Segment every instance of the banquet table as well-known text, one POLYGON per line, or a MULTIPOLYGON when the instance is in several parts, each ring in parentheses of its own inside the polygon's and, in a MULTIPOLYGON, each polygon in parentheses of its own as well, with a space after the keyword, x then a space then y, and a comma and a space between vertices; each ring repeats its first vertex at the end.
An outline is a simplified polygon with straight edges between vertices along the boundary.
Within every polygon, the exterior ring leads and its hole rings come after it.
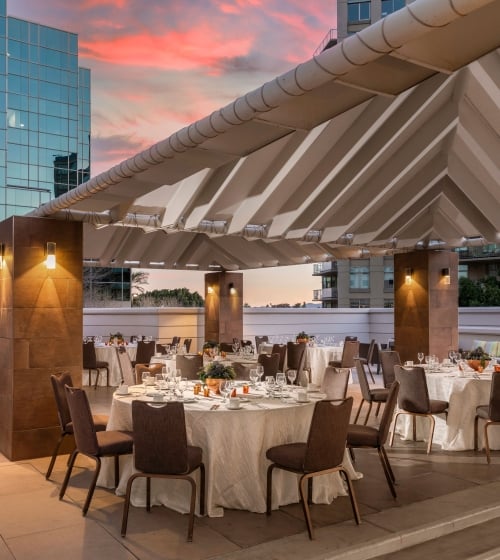
MULTIPOLYGON (((261 513, 265 513, 266 474, 269 463, 265 456, 266 450, 274 445, 306 440, 315 402, 325 396, 317 392, 309 392, 309 402, 300 404, 291 396, 285 399, 265 398, 263 393, 252 388, 248 397, 239 410, 229 410, 219 396, 193 398, 192 388, 184 392, 184 400, 188 443, 202 447, 207 476, 206 501, 207 514, 212 517, 224 516, 224 508, 238 509, 261 513), (220 405, 216 410, 211 409, 214 404, 220 405)), ((154 479, 152 483, 151 498, 153 505, 163 505, 184 513, 189 509, 189 492, 185 481, 154 479)), ((142 387, 137 386, 129 389, 133 394, 122 396, 114 395, 108 426, 109 430, 119 429, 132 430, 131 404, 133 399, 153 400, 146 396, 142 387)), ((273 479, 273 507, 298 502, 299 498, 297 476, 289 472, 277 470, 273 479)), ((312 500, 316 503, 330 503, 338 496, 347 494, 343 481, 338 473, 315 478, 312 500)), ((125 494, 127 480, 134 471, 132 455, 120 458, 120 480, 116 492, 119 496, 125 494)), ((105 459, 97 484, 111 489, 114 485, 113 464, 111 459, 105 459)), ((145 506, 145 481, 139 478, 134 485, 131 499, 134 506, 145 506)), ((353 479, 362 478, 361 474, 356 472, 346 452, 344 462, 348 475, 353 479)))
MULTIPOLYGON (((95 344, 96 357, 97 361, 106 361, 109 365, 109 386, 118 386, 121 382, 121 372, 120 367, 116 353, 116 346, 110 346, 103 344, 95 344)), ((135 360, 137 350, 137 346, 133 344, 126 345, 126 350, 131 360, 135 360)), ((83 370, 82 384, 84 385, 88 384, 88 370, 83 370)), ((102 370, 99 380, 99 385, 106 385, 106 376, 102 370)))
MULTIPOLYGON (((474 448, 474 418, 477 405, 488 405, 491 386, 491 371, 486 371, 480 374, 472 372, 463 373, 454 368, 442 368, 438 371, 425 373, 430 398, 448 401, 449 406, 447 418, 443 415, 435 415, 436 422, 433 443, 441 446, 442 450, 453 451, 470 450, 474 448)), ((397 431, 405 439, 412 439, 411 416, 399 416, 397 431)), ((417 418, 417 440, 427 439, 429 420, 424 418, 417 418)), ((500 449, 500 430, 493 428, 489 430, 490 449, 500 449)), ((482 448, 482 421, 479 425, 479 448, 482 448)))

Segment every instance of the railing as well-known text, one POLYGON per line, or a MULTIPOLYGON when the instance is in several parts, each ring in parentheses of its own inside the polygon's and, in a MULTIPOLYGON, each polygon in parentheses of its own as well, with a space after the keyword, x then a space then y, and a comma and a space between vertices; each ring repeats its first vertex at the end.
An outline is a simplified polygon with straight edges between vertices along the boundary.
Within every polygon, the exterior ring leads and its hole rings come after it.
POLYGON ((337 298, 338 296, 338 292, 337 288, 324 288, 322 289, 318 289, 313 291, 313 300, 316 301, 320 301, 328 299, 337 298))
POLYGON ((314 52, 313 55, 316 56, 318 55, 326 49, 331 47, 335 45, 337 41, 337 29, 332 28, 328 32, 320 44, 314 52))
POLYGON ((337 261, 326 261, 328 262, 319 263, 315 263, 313 266, 313 275, 318 275, 329 272, 336 272, 338 268, 337 267, 337 261))

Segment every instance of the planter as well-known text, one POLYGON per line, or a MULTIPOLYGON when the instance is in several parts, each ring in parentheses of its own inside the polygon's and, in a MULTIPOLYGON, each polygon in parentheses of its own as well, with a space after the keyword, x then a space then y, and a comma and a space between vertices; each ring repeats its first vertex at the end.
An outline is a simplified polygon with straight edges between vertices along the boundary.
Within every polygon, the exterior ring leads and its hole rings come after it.
POLYGON ((491 360, 482 360, 484 361, 477 359, 469 359, 467 362, 469 366, 470 367, 479 373, 483 372, 484 369, 489 365, 490 361, 491 360), (484 365, 481 364, 482 361, 484 365))
POLYGON ((308 343, 309 341, 309 339, 307 338, 296 338, 296 342, 298 343, 302 343, 303 342, 308 343))
POLYGON ((205 382, 206 386, 210 389, 210 391, 216 394, 220 394, 220 385, 223 380, 224 379, 216 378, 206 378, 205 382))

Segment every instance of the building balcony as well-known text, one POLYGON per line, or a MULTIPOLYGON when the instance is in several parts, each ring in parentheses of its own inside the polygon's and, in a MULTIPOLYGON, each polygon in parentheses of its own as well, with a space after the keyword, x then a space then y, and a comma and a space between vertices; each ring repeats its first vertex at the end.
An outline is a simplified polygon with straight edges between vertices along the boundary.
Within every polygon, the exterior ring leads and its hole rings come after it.
POLYGON ((338 271, 337 265, 337 261, 327 261, 329 262, 317 263, 313 264, 313 275, 321 275, 336 272, 338 271))
POLYGON ((337 288, 322 288, 324 289, 313 290, 313 301, 320 301, 334 299, 338 299, 338 292, 337 288))

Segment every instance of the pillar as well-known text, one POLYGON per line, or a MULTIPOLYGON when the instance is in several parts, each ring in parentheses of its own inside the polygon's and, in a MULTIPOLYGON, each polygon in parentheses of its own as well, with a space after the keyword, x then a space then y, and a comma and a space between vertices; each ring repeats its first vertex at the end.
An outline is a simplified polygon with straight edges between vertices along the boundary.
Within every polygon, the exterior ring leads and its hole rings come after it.
POLYGON ((82 365, 82 224, 30 217, 14 216, 0 223, 0 243, 3 249, 3 258, 0 270, 0 451, 12 461, 51 455, 60 432, 54 398, 50 382, 50 374, 60 371, 69 371, 75 385, 81 385, 82 365), (56 268, 50 271, 45 265, 47 242, 56 243, 56 268))
POLYGON ((421 351, 428 355, 436 354, 441 360, 448 356, 449 349, 458 349, 458 256, 455 252, 423 250, 394 255, 394 317, 395 347, 403 361, 412 360, 417 363, 417 353, 421 351), (449 276, 444 274, 449 271, 449 276))
POLYGON ((231 342, 233 338, 241 339, 243 335, 243 274, 232 272, 215 272, 205 274, 205 339, 217 342, 231 342))

